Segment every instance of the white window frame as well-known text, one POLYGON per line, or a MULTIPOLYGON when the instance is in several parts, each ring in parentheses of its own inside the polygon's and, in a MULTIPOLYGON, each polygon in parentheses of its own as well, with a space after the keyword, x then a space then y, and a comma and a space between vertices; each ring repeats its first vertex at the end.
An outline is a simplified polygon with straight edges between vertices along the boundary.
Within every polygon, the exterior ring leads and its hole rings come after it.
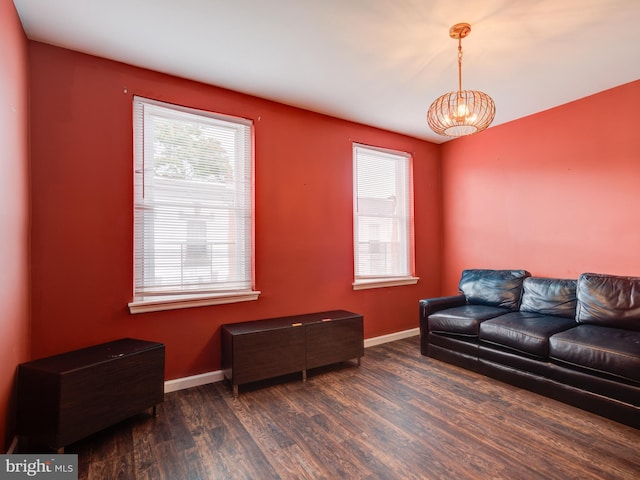
MULTIPOLYGON (((213 113, 135 96, 133 100, 134 172, 134 274, 133 301, 128 304, 131 314, 256 300, 261 292, 255 290, 254 254, 253 181, 253 125, 250 120, 213 113), (222 176, 206 171, 197 179, 186 173, 178 175, 157 174, 155 156, 168 144, 178 147, 183 140, 176 140, 176 144, 155 142, 153 125, 173 122, 177 125, 198 125, 199 131, 228 131, 228 147, 218 147, 217 151, 230 151, 229 169, 233 171, 233 181, 221 180, 222 176), (222 235, 222 240, 206 237, 207 232, 226 232, 228 236, 222 235), (218 280, 221 270, 223 279, 218 280)), ((200 169, 212 169, 214 164, 206 162, 207 157, 195 155, 184 161, 169 165, 185 165, 184 171, 191 172, 198 169, 192 165, 203 165, 200 169)), ((211 137, 204 134, 197 139, 206 138, 211 142, 211 137)))
POLYGON ((353 290, 417 284, 419 278, 414 276, 413 201, 412 155, 407 153, 353 142, 353 191, 354 275, 353 290), (370 195, 358 195, 365 190, 370 190, 370 195), (386 168, 376 171, 375 163, 386 168), (392 169, 393 173, 390 177, 385 175, 385 169, 387 173, 392 169), (383 240, 377 238, 381 229, 383 240), (385 224, 397 228, 385 229, 385 224), (384 191, 380 196, 375 195, 384 191))

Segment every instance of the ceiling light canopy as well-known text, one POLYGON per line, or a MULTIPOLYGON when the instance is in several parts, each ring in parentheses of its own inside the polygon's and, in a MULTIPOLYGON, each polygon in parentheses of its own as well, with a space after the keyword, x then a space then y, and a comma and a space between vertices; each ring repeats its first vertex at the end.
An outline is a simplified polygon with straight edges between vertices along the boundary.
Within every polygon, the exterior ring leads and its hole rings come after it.
POLYGON ((443 136, 458 137, 473 134, 486 129, 491 123, 495 116, 495 104, 491 97, 480 91, 462 89, 462 53, 461 40, 471 32, 471 26, 467 23, 460 23, 451 27, 449 33, 450 37, 458 40, 458 90, 442 95, 433 102, 429 108, 427 115, 428 124, 433 131, 443 136))

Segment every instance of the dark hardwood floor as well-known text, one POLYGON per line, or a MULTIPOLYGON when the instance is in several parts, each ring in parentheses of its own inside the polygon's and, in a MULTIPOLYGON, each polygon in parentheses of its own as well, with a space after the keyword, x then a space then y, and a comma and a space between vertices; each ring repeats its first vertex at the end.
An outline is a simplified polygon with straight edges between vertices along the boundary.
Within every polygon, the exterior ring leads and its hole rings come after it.
POLYGON ((359 368, 354 362, 310 372, 306 383, 297 375, 285 381, 240 387, 240 396, 235 400, 226 385, 218 383, 167 394, 155 420, 145 413, 66 448, 66 453, 79 453, 79 479, 157 479, 180 480, 203 479, 489 479, 640 479, 640 431, 555 401, 420 355, 417 337, 368 348, 359 368))

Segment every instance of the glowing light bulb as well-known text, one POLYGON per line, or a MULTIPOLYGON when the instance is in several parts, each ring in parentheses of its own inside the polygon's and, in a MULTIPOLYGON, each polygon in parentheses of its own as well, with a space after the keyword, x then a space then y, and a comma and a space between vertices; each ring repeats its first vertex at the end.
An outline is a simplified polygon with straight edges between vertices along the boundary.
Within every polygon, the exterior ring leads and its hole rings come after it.
POLYGON ((463 103, 458 103, 457 108, 457 117, 462 118, 466 117, 469 113, 468 107, 467 107, 466 103, 462 102, 463 103))

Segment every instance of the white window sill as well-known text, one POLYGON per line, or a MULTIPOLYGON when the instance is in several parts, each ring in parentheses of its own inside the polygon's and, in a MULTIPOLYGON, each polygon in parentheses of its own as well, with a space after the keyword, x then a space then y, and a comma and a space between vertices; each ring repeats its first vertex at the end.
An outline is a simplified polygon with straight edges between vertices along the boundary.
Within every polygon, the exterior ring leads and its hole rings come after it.
POLYGON ((134 301, 128 304, 129 310, 131 314, 196 307, 214 305, 233 303, 257 300, 261 292, 259 291, 251 291, 247 292, 228 292, 219 294, 199 295, 181 297, 163 298, 162 297, 149 300, 134 301))
POLYGON ((358 290, 389 287, 408 285, 412 285, 417 283, 420 277, 386 277, 388 278, 364 279, 358 279, 352 284, 354 290, 358 290))

